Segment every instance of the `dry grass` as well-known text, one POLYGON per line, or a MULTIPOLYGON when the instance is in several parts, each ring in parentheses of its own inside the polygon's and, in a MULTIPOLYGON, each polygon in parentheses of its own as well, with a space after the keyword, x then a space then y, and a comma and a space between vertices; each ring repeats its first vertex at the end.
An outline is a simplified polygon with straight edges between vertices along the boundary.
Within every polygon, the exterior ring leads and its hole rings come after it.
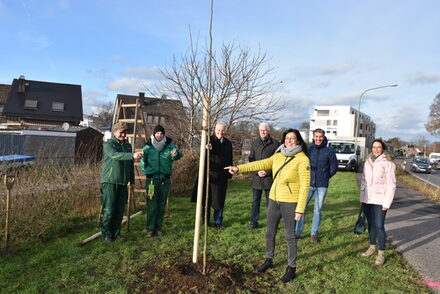
MULTIPOLYGON (((66 168, 56 167, 41 168, 37 166, 20 171, 11 193, 10 228, 10 233, 13 242, 25 240, 44 240, 49 237, 50 231, 74 218, 84 218, 98 215, 99 207, 99 194, 100 166, 92 165, 85 165, 66 168)), ((6 188, 2 183, 1 190, 2 194, 0 208, 4 212, 6 188)), ((0 221, 0 229, 4 231, 4 217, 0 221)))
POLYGON ((396 173, 398 180, 405 184, 405 185, 427 197, 433 200, 437 203, 440 204, 440 189, 433 186, 428 183, 421 180, 411 175, 398 166, 396 173))

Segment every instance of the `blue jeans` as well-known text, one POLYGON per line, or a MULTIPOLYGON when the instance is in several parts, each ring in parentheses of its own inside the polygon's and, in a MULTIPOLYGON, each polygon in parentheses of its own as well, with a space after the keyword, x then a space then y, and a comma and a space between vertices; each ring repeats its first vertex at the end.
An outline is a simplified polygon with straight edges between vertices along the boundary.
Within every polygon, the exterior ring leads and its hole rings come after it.
MULTIPOLYGON (((214 223, 217 225, 221 225, 223 220, 223 209, 217 210, 214 209, 214 223)), ((205 215, 205 209, 203 206, 202 211, 202 223, 204 223, 205 215)), ((208 216, 207 214, 208 224, 210 221, 210 215, 211 209, 209 206, 208 211, 208 216)))
MULTIPOLYGON (((263 190, 257 189, 253 189, 253 195, 252 210, 250 222, 253 224, 257 224, 258 222, 259 217, 260 207, 261 198, 263 190)), ((268 205, 268 200, 270 189, 265 190, 266 204, 266 208, 268 205)))
POLYGON ((369 236, 370 242, 371 245, 375 245, 377 238, 379 250, 385 250, 386 238, 386 234, 384 226, 385 218, 387 211, 382 211, 382 206, 373 204, 367 204, 363 206, 363 212, 367 219, 369 236))
MULTIPOLYGON (((328 188, 326 187, 310 187, 309 193, 307 198, 306 208, 314 195, 314 211, 311 232, 311 236, 317 236, 320 225, 323 205, 325 200, 328 188)), ((305 212, 299 222, 297 222, 296 227, 295 234, 300 236, 302 232, 305 220, 305 212)))

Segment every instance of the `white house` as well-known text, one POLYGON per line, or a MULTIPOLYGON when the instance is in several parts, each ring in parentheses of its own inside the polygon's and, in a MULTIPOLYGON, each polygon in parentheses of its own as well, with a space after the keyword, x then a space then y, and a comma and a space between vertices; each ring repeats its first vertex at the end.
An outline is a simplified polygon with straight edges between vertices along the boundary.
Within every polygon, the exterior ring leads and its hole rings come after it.
MULTIPOLYGON (((350 106, 316 106, 310 120, 310 132, 309 134, 310 142, 313 135, 312 131, 318 128, 323 129, 326 133, 326 137, 330 140, 353 140, 356 136, 356 128, 358 111, 350 106)), ((375 137, 376 126, 369 116, 364 113, 360 112, 360 119, 358 137, 366 139, 360 139, 359 141, 365 140, 366 147, 369 147, 375 137)))

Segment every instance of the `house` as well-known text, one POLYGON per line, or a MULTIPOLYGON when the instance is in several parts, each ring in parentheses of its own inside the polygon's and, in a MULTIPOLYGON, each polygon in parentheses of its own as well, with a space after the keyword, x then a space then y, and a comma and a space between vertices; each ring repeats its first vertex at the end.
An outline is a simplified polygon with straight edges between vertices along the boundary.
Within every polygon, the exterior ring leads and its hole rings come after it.
MULTIPOLYGON (((72 125, 78 125, 83 117, 82 98, 81 85, 76 85, 27 80, 22 76, 18 79, 14 79, 7 95, 1 114, 3 121, 10 122, 19 122, 22 126, 31 125, 45 126, 56 125, 60 125, 66 122, 72 125)), ((7 90, 0 87, 2 93, 7 90)))
MULTIPOLYGON (((183 140, 183 130, 186 123, 183 104, 180 100, 170 99, 163 97, 161 98, 145 97, 144 93, 140 92, 139 96, 131 95, 118 94, 116 100, 115 107, 118 107, 121 103, 128 104, 135 104, 137 99, 140 99, 141 106, 145 122, 144 120, 148 134, 151 134, 154 128, 157 124, 161 124, 166 129, 166 135, 172 138, 176 141, 183 140)), ((134 118, 135 114, 134 108, 128 108, 124 110, 126 118, 134 118)), ((115 108, 115 112, 119 110, 115 108)))

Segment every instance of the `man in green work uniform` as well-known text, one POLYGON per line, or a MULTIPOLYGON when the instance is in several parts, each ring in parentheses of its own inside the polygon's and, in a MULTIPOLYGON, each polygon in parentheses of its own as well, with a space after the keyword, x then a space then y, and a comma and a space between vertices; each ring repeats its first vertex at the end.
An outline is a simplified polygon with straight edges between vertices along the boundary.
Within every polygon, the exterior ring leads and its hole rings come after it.
POLYGON ((125 206, 128 196, 127 184, 130 183, 130 189, 134 189, 134 172, 133 159, 140 159, 142 156, 142 152, 138 152, 132 153, 132 146, 126 141, 127 127, 124 123, 116 123, 113 127, 113 138, 104 143, 104 159, 102 167, 101 188, 101 202, 103 210, 102 219, 101 231, 105 241, 109 243, 117 239, 122 239, 120 232, 121 223, 123 216, 125 206))
POLYGON ((150 139, 143 149, 143 157, 141 160, 141 167, 147 178, 147 184, 150 185, 147 198, 147 224, 146 222, 147 236, 150 237, 157 235, 163 235, 162 228, 164 219, 165 207, 170 185, 170 177, 172 173, 172 165, 173 161, 180 159, 182 154, 176 146, 172 143, 172 139, 165 136, 165 130, 161 125, 157 125, 154 129, 150 139))

